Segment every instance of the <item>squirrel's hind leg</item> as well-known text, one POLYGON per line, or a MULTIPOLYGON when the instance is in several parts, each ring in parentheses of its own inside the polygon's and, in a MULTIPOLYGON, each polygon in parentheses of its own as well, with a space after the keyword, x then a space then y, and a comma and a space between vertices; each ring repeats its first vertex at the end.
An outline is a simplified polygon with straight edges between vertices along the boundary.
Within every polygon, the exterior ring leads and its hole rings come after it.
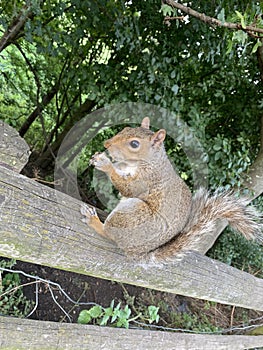
POLYGON ((81 214, 84 216, 86 216, 81 220, 84 222, 94 229, 96 232, 104 237, 109 238, 105 232, 104 229, 104 225, 100 220, 94 207, 90 207, 86 204, 82 204, 80 210, 81 214))

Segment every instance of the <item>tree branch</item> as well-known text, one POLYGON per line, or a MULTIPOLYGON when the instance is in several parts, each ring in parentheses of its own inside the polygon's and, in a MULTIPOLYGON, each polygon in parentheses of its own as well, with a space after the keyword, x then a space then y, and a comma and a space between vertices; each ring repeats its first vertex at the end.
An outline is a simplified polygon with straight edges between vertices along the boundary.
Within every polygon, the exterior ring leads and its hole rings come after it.
MULTIPOLYGON (((203 22, 208 24, 212 26, 222 27, 227 28, 233 30, 241 30, 245 31, 248 35, 255 37, 254 33, 259 33, 263 34, 263 28, 259 28, 252 25, 247 26, 243 27, 240 23, 236 23, 221 21, 213 17, 208 16, 203 13, 198 12, 194 10, 189 7, 179 3, 173 0, 165 0, 162 2, 174 8, 176 8, 191 16, 195 17, 203 22)), ((168 18, 171 19, 171 17, 168 18)))
POLYGON ((7 46, 14 42, 17 37, 23 28, 27 20, 32 17, 31 5, 24 5, 19 14, 13 20, 5 32, 0 41, 0 52, 4 50, 7 46))
POLYGON ((35 108, 35 110, 31 113, 27 119, 21 127, 19 131, 20 136, 22 136, 23 137, 26 133, 31 125, 39 115, 39 113, 43 111, 46 106, 48 105, 55 95, 57 93, 59 86, 58 84, 53 85, 50 90, 42 97, 42 101, 40 102, 39 106, 35 108))
MULTIPOLYGON (((78 122, 80 120, 96 106, 96 102, 92 100, 87 99, 84 103, 80 105, 68 122, 64 127, 62 132, 58 135, 57 139, 47 148, 35 162, 35 166, 38 168, 47 169, 50 164, 53 160, 52 156, 51 158, 51 154, 52 152, 55 156, 56 155, 62 141, 74 124, 78 122)), ((65 112, 70 114, 70 111, 65 112)), ((71 141, 74 142, 74 140, 71 141)))

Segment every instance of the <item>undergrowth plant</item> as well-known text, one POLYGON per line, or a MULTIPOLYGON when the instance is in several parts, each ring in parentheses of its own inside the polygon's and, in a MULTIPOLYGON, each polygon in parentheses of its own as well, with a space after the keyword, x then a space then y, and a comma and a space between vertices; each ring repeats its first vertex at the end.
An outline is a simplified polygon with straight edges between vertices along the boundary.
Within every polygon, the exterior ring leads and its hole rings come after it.
POLYGON ((114 300, 113 300, 108 308, 104 308, 98 304, 94 306, 88 310, 82 310, 79 315, 78 319, 78 323, 84 324, 93 323, 103 326, 110 325, 121 328, 122 327, 129 328, 129 323, 138 319, 143 319, 144 323, 146 320, 150 324, 154 322, 158 323, 159 319, 159 315, 158 312, 159 308, 152 305, 148 306, 145 316, 140 313, 132 317, 132 311, 128 304, 125 305, 125 307, 121 307, 121 302, 114 306, 114 300))
POLYGON ((214 259, 219 260, 227 264, 255 275, 261 279, 263 276, 263 246, 255 242, 246 240, 244 237, 234 232, 229 229, 227 229, 219 238, 214 246, 208 253, 208 257, 209 256, 214 259))
MULTIPOLYGON (((21 282, 19 274, 15 273, 7 272, 0 270, 0 315, 5 315, 19 317, 24 317, 28 315, 32 307, 32 301, 28 300, 23 293, 23 290, 21 286, 21 282)), ((12 259, 8 261, 2 260, 0 262, 0 267, 5 268, 11 269, 15 264, 15 260, 12 259)))

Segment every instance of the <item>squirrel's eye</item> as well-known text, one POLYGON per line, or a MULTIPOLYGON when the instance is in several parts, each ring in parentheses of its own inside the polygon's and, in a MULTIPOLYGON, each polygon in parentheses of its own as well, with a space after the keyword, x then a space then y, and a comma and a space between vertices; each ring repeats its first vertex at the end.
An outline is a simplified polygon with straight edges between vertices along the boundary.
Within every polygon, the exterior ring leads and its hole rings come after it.
POLYGON ((140 145, 140 142, 137 140, 133 140, 130 142, 130 146, 135 149, 136 147, 137 149, 140 145))

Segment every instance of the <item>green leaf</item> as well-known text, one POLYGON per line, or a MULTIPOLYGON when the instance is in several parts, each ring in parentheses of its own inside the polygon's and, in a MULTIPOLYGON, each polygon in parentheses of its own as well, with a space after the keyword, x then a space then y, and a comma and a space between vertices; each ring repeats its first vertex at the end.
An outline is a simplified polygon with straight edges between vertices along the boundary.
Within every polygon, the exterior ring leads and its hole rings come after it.
POLYGON ((253 47, 251 52, 252 54, 256 53, 256 52, 259 46, 260 48, 262 46, 262 42, 258 40, 254 46, 253 47))
POLYGON ((160 317, 158 313, 159 309, 160 308, 152 305, 151 305, 149 306, 148 307, 148 311, 150 319, 149 318, 149 323, 155 322, 158 323, 160 317))
POLYGON ((220 152, 216 152, 215 157, 215 161, 218 161, 222 156, 222 152, 218 151, 220 152))
POLYGON ((97 306, 93 306, 89 311, 90 316, 93 318, 97 318, 101 316, 102 316, 102 307, 98 305, 97 306))
POLYGON ((161 7, 161 12, 162 12, 164 16, 171 16, 174 12, 173 8, 170 6, 166 4, 163 4, 161 7))
POLYGON ((246 41, 248 37, 247 33, 241 30, 239 30, 233 33, 233 41, 235 41, 242 45, 245 45, 246 41))
POLYGON ((100 323, 101 326, 103 326, 107 325, 108 321, 110 317, 109 315, 104 315, 100 323))
POLYGON ((225 21, 225 10, 223 7, 220 12, 219 12, 217 16, 218 20, 220 20, 223 24, 225 21))
POLYGON ((82 310, 79 315, 78 318, 77 322, 81 324, 88 324, 91 320, 92 319, 90 314, 89 311, 90 310, 82 310))
POLYGON ((111 323, 112 321, 112 323, 116 321, 116 320, 120 315, 120 311, 121 301, 114 309, 112 315, 111 323))
POLYGON ((120 310, 120 318, 125 319, 129 319, 129 318, 131 314, 131 310, 127 304, 123 310, 120 310))
POLYGON ((104 314, 107 316, 112 316, 113 314, 113 308, 111 307, 109 307, 104 310, 104 314))
POLYGON ((118 319, 117 326, 118 327, 125 327, 127 330, 129 327, 129 321, 126 319, 120 319, 119 321, 118 319))
POLYGON ((244 17, 239 11, 235 11, 235 12, 240 20, 241 21, 241 25, 243 29, 246 29, 246 26, 244 17))
POLYGON ((227 55, 230 54, 233 48, 233 40, 229 39, 227 42, 227 49, 226 53, 227 55))
POLYGON ((173 80, 176 76, 177 71, 175 70, 173 70, 170 75, 173 80))
POLYGON ((213 145, 213 150, 218 151, 222 149, 222 145, 218 143, 217 143, 213 145))
POLYGON ((171 89, 174 93, 175 94, 177 94, 179 90, 179 86, 176 84, 174 85, 173 85, 171 89))

